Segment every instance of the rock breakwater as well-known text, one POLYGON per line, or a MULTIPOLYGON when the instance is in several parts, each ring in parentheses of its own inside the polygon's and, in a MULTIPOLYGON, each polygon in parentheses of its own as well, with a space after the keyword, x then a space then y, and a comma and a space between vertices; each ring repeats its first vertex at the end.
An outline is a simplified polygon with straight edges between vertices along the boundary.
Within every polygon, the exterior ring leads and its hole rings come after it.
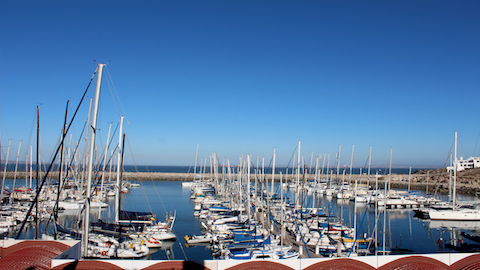
MULTIPOLYGON (((409 181, 411 190, 423 190, 431 194, 448 194, 451 176, 445 169, 436 169, 438 170, 420 171, 411 175, 409 180, 409 175, 403 174, 382 175, 376 179, 374 175, 367 176, 351 175, 352 182, 359 179, 359 184, 368 185, 375 188, 376 182, 381 190, 384 186, 385 181, 390 181, 391 188, 407 189, 409 181)), ((123 172, 123 179, 138 181, 192 181, 194 176, 193 173, 177 173, 155 172, 123 172)), ((470 169, 457 173, 457 193, 462 194, 475 195, 480 194, 480 169, 470 169)), ((20 181, 30 176, 23 172, 17 172, 16 179, 20 181)), ((287 176, 283 175, 283 182, 288 182, 295 181, 295 177, 291 175, 287 176)), ((5 175, 6 179, 13 179, 16 174, 12 171, 7 171, 5 175)), ((58 172, 50 172, 49 178, 54 179, 58 179, 58 172)), ((205 174, 201 177, 205 179, 210 179, 215 176, 212 174, 205 174)), ((314 179, 314 174, 302 176, 301 179, 314 179)), ((344 179, 342 175, 337 176, 332 174, 333 180, 340 180, 344 179)), ((267 181, 271 181, 271 175, 268 174, 264 176, 267 181)), ((275 178, 276 182, 280 181, 280 175, 276 173, 275 178)), ((344 177, 345 181, 350 181, 350 175, 344 177)), ((43 178, 44 174, 42 172, 39 178, 43 178)), ((253 174, 251 178, 253 182, 255 178, 253 174)), ((3 172, 0 172, 0 177, 3 177, 3 172)), ((115 178, 115 174, 112 174, 111 178, 115 178)), ((35 179, 35 172, 33 176, 35 179)))

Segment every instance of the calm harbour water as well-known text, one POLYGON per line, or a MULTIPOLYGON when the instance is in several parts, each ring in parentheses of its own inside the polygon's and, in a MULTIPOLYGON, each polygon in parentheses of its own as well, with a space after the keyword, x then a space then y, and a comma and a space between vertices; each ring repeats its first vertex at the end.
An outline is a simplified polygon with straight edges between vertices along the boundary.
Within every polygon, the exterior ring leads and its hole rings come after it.
MULTIPOLYGON (((168 213, 176 213, 175 232, 178 240, 166 244, 165 247, 150 255, 148 259, 182 259, 194 260, 213 259, 209 249, 203 246, 187 247, 184 238, 185 234, 201 234, 201 224, 199 219, 193 216, 193 203, 190 199, 190 190, 182 187, 182 182, 172 181, 138 181, 141 185, 132 189, 123 195, 121 204, 123 210, 138 211, 149 211, 154 212, 159 220, 163 221, 168 213)), ((360 205, 357 209, 357 227, 360 235, 366 234, 370 237, 377 223, 380 247, 383 245, 383 235, 385 235, 385 245, 393 249, 400 249, 408 252, 419 253, 425 253, 444 252, 448 251, 436 244, 441 236, 447 243, 455 232, 462 228, 480 233, 480 222, 431 222, 415 218, 412 210, 406 209, 386 210, 385 234, 383 233, 384 223, 384 212, 380 211, 376 223, 374 208, 360 205), (451 229, 452 225, 459 229, 451 229)), ((353 227, 354 217, 354 204, 344 201, 329 200, 321 197, 315 199, 315 206, 320 205, 323 213, 335 216, 343 216, 344 224, 353 227)), ((102 212, 101 218, 106 221, 113 221, 114 203, 113 198, 107 200, 110 206, 107 210, 102 212)), ((21 238, 33 238, 34 229, 30 227, 23 233, 21 238)), ((62 221, 68 223, 77 218, 78 215, 62 215, 62 221)), ((478 201, 477 197, 459 196, 459 200, 473 200, 478 201)), ((310 195, 305 202, 308 207, 312 207, 313 201, 310 195)), ((25 186, 25 180, 17 182, 16 187, 25 186)), ((12 180, 7 178, 6 185, 12 187, 12 180)), ((98 212, 94 212, 91 216, 98 217, 98 212)), ((45 230, 42 225, 39 230, 45 230)), ((275 189, 278 190, 278 182, 275 189)))

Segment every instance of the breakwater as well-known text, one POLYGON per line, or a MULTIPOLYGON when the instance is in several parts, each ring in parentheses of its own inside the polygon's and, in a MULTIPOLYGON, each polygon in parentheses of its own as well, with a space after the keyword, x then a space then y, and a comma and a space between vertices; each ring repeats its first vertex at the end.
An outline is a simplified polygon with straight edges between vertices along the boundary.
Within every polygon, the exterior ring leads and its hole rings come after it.
MULTIPOLYGON (((406 174, 383 175, 376 177, 373 175, 368 176, 355 174, 350 175, 334 174, 330 176, 333 181, 343 181, 353 183, 357 180, 359 185, 367 185, 373 187, 376 185, 382 190, 385 185, 385 180, 389 182, 391 188, 402 189, 407 189, 410 181, 410 190, 422 190, 429 194, 448 194, 449 186, 449 178, 443 174, 435 173, 426 174, 425 172, 410 175, 406 174)), ((147 172, 122 172, 123 179, 137 181, 193 181, 194 173, 147 172)), ((457 177, 457 181, 456 186, 458 194, 463 194, 477 196, 480 192, 480 184, 476 177, 472 177, 472 172, 464 175, 460 174, 457 177)), ((275 174, 274 179, 275 183, 281 181, 288 182, 296 181, 296 175, 285 175, 275 174)), ((16 174, 16 181, 25 181, 31 174, 19 170, 16 174)), ((15 171, 8 171, 4 174, 6 179, 11 179, 15 178, 15 171)), ((216 176, 212 173, 206 173, 199 176, 203 179, 212 179, 216 176)), ((304 174, 300 176, 300 180, 307 179, 314 179, 315 174, 304 174)), ((50 179, 58 179, 59 171, 54 171, 48 174, 50 179)), ((113 171, 110 175, 106 174, 105 179, 115 179, 116 175, 113 171)), ((266 174, 262 177, 267 181, 271 181, 272 174, 266 174)), ((40 179, 44 178, 44 173, 40 172, 40 179)), ((255 181, 255 175, 251 175, 251 181, 255 181)), ((221 173, 217 175, 220 179, 223 177, 221 173)), ((35 183, 35 171, 32 176, 35 183)), ((261 178, 261 174, 257 174, 257 179, 261 178)), ((81 180, 81 173, 76 177, 81 180)), ((4 177, 2 172, 0 172, 0 177, 4 177)), ((100 173, 97 177, 101 177, 100 173)), ((480 177, 480 174, 476 176, 480 177)))

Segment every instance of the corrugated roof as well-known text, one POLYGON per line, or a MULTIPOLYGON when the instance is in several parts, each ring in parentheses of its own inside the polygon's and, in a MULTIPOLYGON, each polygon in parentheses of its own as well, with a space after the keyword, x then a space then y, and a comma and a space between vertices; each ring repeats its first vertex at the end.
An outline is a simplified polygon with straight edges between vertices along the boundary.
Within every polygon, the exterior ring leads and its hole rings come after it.
POLYGON ((53 241, 23 241, 7 248, 2 249, 2 255, 6 255, 0 259, 0 269, 7 269, 11 270, 22 269, 50 269, 52 259, 56 257, 69 248, 68 246, 59 244, 53 241))

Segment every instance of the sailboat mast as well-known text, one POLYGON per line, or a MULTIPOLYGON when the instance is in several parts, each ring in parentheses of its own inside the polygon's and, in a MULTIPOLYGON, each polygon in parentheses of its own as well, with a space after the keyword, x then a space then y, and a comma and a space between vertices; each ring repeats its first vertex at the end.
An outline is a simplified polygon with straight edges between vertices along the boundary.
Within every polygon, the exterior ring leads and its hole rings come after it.
MULTIPOLYGON (((99 201, 101 202, 103 199, 104 190, 105 172, 107 155, 109 143, 110 134, 112 125, 110 122, 109 129, 105 146, 104 156, 102 172, 101 187, 101 189, 99 201)), ((99 209, 98 219, 101 219, 101 216, 102 210, 100 206, 99 209)))
POLYGON ((330 184, 332 179, 331 174, 331 170, 330 172, 330 176, 329 178, 330 162, 330 154, 329 152, 328 157, 326 170, 327 186, 328 187, 330 187, 330 184))
POLYGON ((27 164, 29 155, 28 150, 27 151, 25 158, 25 194, 27 194, 28 190, 28 162, 27 164))
POLYGON ((37 106, 37 132, 36 159, 36 192, 35 213, 35 232, 34 239, 38 239, 38 203, 39 183, 39 168, 40 164, 39 143, 40 131, 39 118, 40 120, 39 113, 39 106, 37 106))
POLYGON ((392 160, 393 148, 391 148, 390 158, 389 171, 388 189, 388 192, 390 192, 391 186, 391 180, 392 176, 391 172, 392 168, 392 160))
MULTIPOLYGON (((62 178, 63 174, 63 163, 64 145, 64 141, 67 122, 68 107, 69 101, 67 101, 65 116, 61 140, 61 144, 59 168, 59 176, 57 190, 57 199, 55 203, 54 212, 54 222, 56 223, 58 219, 58 205, 60 200, 60 196, 63 180, 62 178)), ((56 226, 54 226, 55 230, 54 239, 57 240, 57 233, 56 226)))
MULTIPOLYGON (((449 188, 448 199, 449 197, 448 201, 449 203, 452 202, 452 170, 449 170, 449 188)), ((450 166, 453 166, 452 158, 452 154, 450 152, 449 156, 450 162, 450 166)))
POLYGON ((409 170, 408 185, 408 190, 410 193, 410 187, 411 177, 411 173, 412 167, 410 167, 409 170))
POLYGON ((339 172, 340 168, 341 154, 341 144, 339 147, 339 151, 337 157, 337 171, 336 173, 337 177, 336 179, 338 183, 339 181, 339 172))
MULTIPOLYGON (((80 191, 82 195, 83 193, 84 184, 85 178, 85 164, 88 162, 86 161, 88 157, 86 156, 87 150, 87 149, 89 134, 87 130, 86 134, 85 139, 83 156, 82 161, 82 173, 80 181, 80 191)), ((88 128, 90 124, 91 113, 93 98, 91 98, 88 112, 89 112, 88 115, 86 126, 88 130, 88 128)))
POLYGON ((283 220, 284 215, 284 211, 283 192, 283 185, 282 172, 280 171, 280 211, 280 217, 281 233, 280 231, 281 237, 280 235, 281 247, 283 251, 284 232, 284 218, 283 220))
POLYGON ((271 196, 273 196, 274 192, 274 186, 275 170, 276 154, 276 148, 274 148, 273 159, 272 172, 271 189, 271 196))
MULTIPOLYGON (((355 190, 354 199, 355 197, 354 204, 354 239, 353 252, 356 252, 357 250, 357 210, 357 190, 358 178, 356 178, 355 183, 355 190)), ((362 168, 360 168, 359 171, 360 182, 361 182, 362 172, 362 168)))
POLYGON ((10 138, 9 143, 9 145, 7 150, 7 154, 5 160, 3 176, 2 184, 1 195, 3 197, 5 177, 6 177, 6 173, 8 161, 10 149, 11 144, 12 140, 10 138))
MULTIPOLYGON (((120 186, 122 186, 123 172, 124 164, 125 146, 125 134, 123 134, 122 144, 122 148, 120 166, 120 186)), ((118 212, 118 214, 120 218, 120 213, 121 199, 120 192, 119 190, 118 196, 119 208, 115 210, 118 212)), ((119 237, 121 234, 121 228, 119 231, 119 237)))
POLYGON ((250 226, 250 217, 251 213, 250 206, 251 208, 250 197, 250 166, 251 160, 250 155, 247 155, 247 187, 246 191, 247 203, 247 209, 248 223, 250 226))
POLYGON ((193 180, 194 182, 196 178, 196 174, 197 164, 198 154, 199 144, 197 144, 195 159, 194 174, 193 180))
POLYGON ((31 190, 32 186, 33 171, 32 167, 33 159, 33 149, 32 151, 33 146, 31 144, 30 147, 30 168, 29 183, 29 187, 31 190))
POLYGON ((367 187, 369 184, 370 177, 371 165, 372 149, 372 146, 370 146, 369 158, 369 162, 367 176, 367 187))
POLYGON ((299 185, 300 175, 301 157, 301 151, 300 153, 301 145, 301 141, 298 141, 298 158, 297 169, 296 186, 295 184, 296 191, 295 206, 295 210, 298 210, 298 205, 300 194, 299 185))
POLYGON ((90 206, 91 188, 93 169, 93 158, 95 146, 96 129, 98 109, 100 94, 101 83, 102 75, 104 64, 99 64, 98 67, 97 80, 95 96, 95 101, 94 106, 92 123, 91 128, 91 132, 90 147, 89 156, 87 181, 86 192, 84 215, 83 234, 82 233, 83 241, 83 255, 87 256, 89 234, 90 216, 90 206))
POLYGON ((457 157, 457 132, 455 132, 455 136, 454 151, 454 163, 453 180, 453 207, 457 206, 456 205, 456 179, 458 162, 457 157))
POLYGON ((124 117, 122 116, 121 115, 120 122, 119 136, 118 143, 117 164, 117 176, 116 189, 115 196, 116 194, 115 201, 115 223, 118 223, 120 219, 120 201, 121 185, 120 180, 121 182, 120 175, 121 156, 122 148, 122 143, 121 145, 122 140, 123 126, 123 121, 124 117))
POLYGON ((352 182, 352 177, 353 163, 354 151, 355 145, 353 145, 352 148, 351 158, 350 165, 350 171, 349 184, 353 183, 352 182))
POLYGON ((19 144, 17 153, 16 157, 16 161, 14 175, 14 179, 12 189, 10 196, 10 203, 13 203, 13 197, 15 192, 16 178, 18 165, 18 161, 21 147, 22 141, 20 141, 19 144))

